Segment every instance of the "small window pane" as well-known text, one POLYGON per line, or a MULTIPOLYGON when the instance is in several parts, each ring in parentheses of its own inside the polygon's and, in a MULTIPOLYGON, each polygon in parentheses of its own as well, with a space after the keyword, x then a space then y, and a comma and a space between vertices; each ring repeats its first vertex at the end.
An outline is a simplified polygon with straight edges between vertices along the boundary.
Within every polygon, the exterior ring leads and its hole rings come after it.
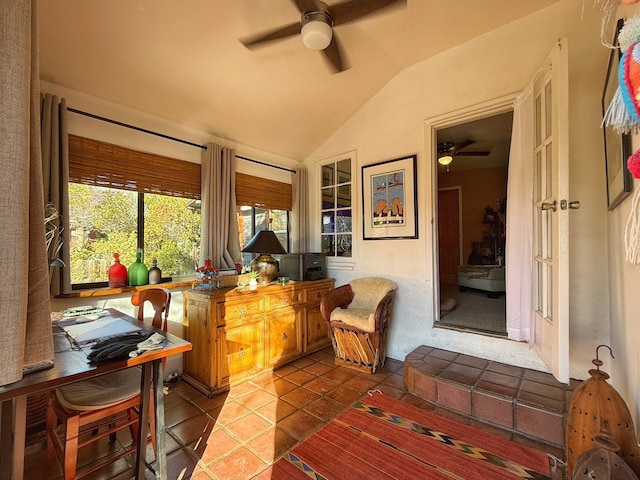
POLYGON ((542 315, 544 306, 543 303, 543 291, 542 287, 543 283, 543 264, 538 261, 536 269, 536 278, 537 286, 536 290, 537 294, 536 299, 536 311, 542 315))
POLYGON ((546 241, 545 256, 546 259, 553 259, 554 255, 553 248, 553 216, 557 215, 557 213, 552 213, 552 209, 545 212, 546 233, 545 234, 546 241))
POLYGON ((337 223, 336 228, 337 226, 336 232, 341 233, 352 232, 352 219, 351 210, 349 209, 347 210, 341 210, 337 211, 337 223))
POLYGON ((546 169, 545 174, 546 184, 545 197, 549 198, 553 196, 553 151, 552 144, 548 144, 545 149, 545 167, 546 169))
POLYGON ((553 316, 553 266, 548 264, 547 269, 547 277, 546 281, 547 285, 547 299, 546 312, 545 316, 552 324, 554 319, 553 316))
POLYGON ((352 257, 352 235, 351 234, 347 235, 337 235, 337 253, 336 251, 337 256, 348 257, 352 257))
POLYGON ((345 159, 337 163, 337 178, 336 183, 341 184, 351 182, 351 159, 345 159))
POLYGON ((534 201, 537 202, 541 201, 542 197, 542 163, 541 152, 537 150, 535 158, 536 180, 535 193, 535 197, 534 201))
POLYGON ((542 142, 542 101, 540 96, 538 96, 535 101, 535 143, 534 147, 539 146, 542 142))
POLYGON ((334 256, 335 254, 334 241, 335 237, 330 235, 323 235, 322 238, 322 253, 328 256, 334 256))
POLYGON ((113 262, 113 253, 119 253, 121 263, 127 267, 134 262, 137 249, 137 210, 138 192, 69 183, 70 261, 71 284, 78 284, 108 281, 108 269, 113 262))
POLYGON ((335 184, 335 171, 334 166, 333 162, 332 164, 326 165, 322 167, 322 187, 330 186, 335 184))
POLYGON ((545 87, 545 134, 546 134, 545 138, 549 138, 552 134, 552 85, 550 81, 545 87))
POLYGON ((337 187, 337 208, 351 207, 351 184, 343 185, 337 187))
POLYGON ((322 226, 321 233, 331 233, 335 232, 335 225, 334 212, 322 212, 322 226))
POLYGON ((200 231, 200 210, 193 207, 193 200, 154 194, 144 194, 145 207, 144 232, 144 263, 150 268, 153 259, 157 260, 158 267, 162 270, 163 277, 170 276, 190 275, 194 273, 199 261, 200 231))
POLYGON ((322 209, 331 209, 335 208, 335 187, 326 188, 322 189, 322 209))

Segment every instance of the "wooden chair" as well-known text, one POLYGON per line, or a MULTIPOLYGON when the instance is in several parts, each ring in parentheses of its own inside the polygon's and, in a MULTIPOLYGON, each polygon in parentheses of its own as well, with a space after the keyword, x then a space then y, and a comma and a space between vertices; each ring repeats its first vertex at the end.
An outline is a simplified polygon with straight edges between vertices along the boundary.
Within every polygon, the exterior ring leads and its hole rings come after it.
MULTIPOLYGON (((78 382, 58 388, 48 394, 46 429, 47 439, 47 464, 51 466, 55 455, 62 460, 64 480, 84 477, 110 463, 135 452, 137 440, 139 415, 141 372, 140 368, 129 368, 95 378, 78 382), (77 463, 79 449, 108 436, 114 442, 116 432, 127 427, 129 427, 133 441, 131 446, 113 455, 108 455, 104 460, 95 462, 78 472, 77 463)), ((144 321, 144 305, 148 301, 154 308, 153 326, 166 332, 171 295, 169 290, 161 288, 153 288, 135 292, 131 300, 133 305, 138 306, 137 320, 144 321)), ((155 453, 155 406, 150 395, 150 423, 151 439, 155 453)))
POLYGON ((368 277, 354 280, 329 292, 321 299, 320 312, 327 323, 336 359, 336 364, 347 366, 362 371, 373 373, 384 364, 386 357, 386 336, 397 286, 393 281, 378 277, 368 277))

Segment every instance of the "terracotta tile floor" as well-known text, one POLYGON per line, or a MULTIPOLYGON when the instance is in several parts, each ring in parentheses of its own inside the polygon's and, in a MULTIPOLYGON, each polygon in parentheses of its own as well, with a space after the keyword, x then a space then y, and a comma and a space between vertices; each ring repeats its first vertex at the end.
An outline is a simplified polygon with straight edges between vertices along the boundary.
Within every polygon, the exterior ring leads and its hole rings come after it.
MULTIPOLYGON (((562 459, 563 452, 543 444, 538 444, 522 437, 513 438, 509 432, 482 424, 440 408, 408 393, 404 385, 404 363, 389 359, 382 370, 373 375, 335 366, 332 349, 328 348, 298 360, 271 373, 264 374, 234 387, 228 392, 208 398, 184 382, 179 382, 171 388, 165 398, 165 411, 168 479, 186 479, 247 480, 260 473, 286 451, 316 431, 371 389, 378 389, 388 395, 465 423, 489 430, 493 433, 542 450, 562 459)), ((40 441, 29 447, 27 453, 25 478, 32 480, 61 478, 59 466, 52 471, 46 469, 44 442, 40 441)), ((86 464, 120 449, 131 441, 129 434, 119 434, 118 441, 112 444, 96 442, 97 448, 86 447, 79 460, 79 464, 86 464)), ((108 479, 124 480, 132 477, 133 461, 126 457, 90 477, 97 480, 108 479)), ((560 468, 553 476, 554 480, 563 479, 563 472, 560 468)), ((154 457, 150 446, 148 456, 154 457)))

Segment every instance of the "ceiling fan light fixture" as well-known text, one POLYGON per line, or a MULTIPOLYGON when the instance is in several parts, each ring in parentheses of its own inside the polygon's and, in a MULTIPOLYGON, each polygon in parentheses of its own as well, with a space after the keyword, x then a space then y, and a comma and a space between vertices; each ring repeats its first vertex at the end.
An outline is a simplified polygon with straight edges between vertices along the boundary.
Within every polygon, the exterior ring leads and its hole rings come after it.
POLYGON ((310 12, 303 15, 302 22, 301 34, 304 45, 311 50, 324 50, 330 45, 333 35, 331 18, 326 14, 319 12, 310 12))
POLYGON ((450 164, 453 160, 453 156, 449 155, 443 155, 438 158, 438 163, 441 165, 446 166, 450 164))

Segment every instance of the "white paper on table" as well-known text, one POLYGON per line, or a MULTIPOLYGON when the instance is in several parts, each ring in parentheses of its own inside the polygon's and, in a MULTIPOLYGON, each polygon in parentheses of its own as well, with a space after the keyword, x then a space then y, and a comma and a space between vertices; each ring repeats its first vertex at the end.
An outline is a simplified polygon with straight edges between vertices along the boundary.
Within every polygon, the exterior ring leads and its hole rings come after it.
POLYGON ((141 328, 121 318, 103 318, 91 322, 75 324, 63 327, 65 331, 72 339, 78 343, 85 343, 105 337, 110 337, 135 332, 141 330, 141 328))

